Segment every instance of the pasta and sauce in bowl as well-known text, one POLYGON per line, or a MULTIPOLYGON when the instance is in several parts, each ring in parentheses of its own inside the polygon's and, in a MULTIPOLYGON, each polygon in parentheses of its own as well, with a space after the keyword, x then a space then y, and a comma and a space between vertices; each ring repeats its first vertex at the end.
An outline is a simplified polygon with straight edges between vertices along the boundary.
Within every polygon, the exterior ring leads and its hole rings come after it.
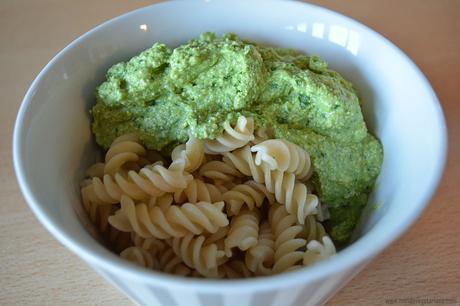
POLYGON ((296 50, 268 47, 245 40, 232 33, 218 37, 212 33, 203 33, 200 37, 174 49, 159 42, 126 62, 116 64, 108 70, 107 78, 96 90, 97 103, 91 110, 94 120, 92 126, 97 142, 104 148, 110 143, 104 161, 91 167, 82 188, 83 203, 93 222, 112 239, 123 239, 125 243, 121 256, 141 265, 159 270, 206 277, 260 276, 295 269, 335 254, 335 246, 320 221, 326 221, 334 240, 342 244, 347 243, 382 165, 383 151, 379 142, 367 132, 355 88, 336 72, 327 68, 327 64, 317 56, 308 56, 296 50), (148 239, 147 248, 144 243, 135 243, 139 238, 148 239), (275 213, 284 208, 285 214, 275 213), (263 227, 265 235, 258 236, 263 227), (312 159, 306 150, 313 152, 312 159), (169 260, 163 260, 165 252, 169 260))
POLYGON ((435 94, 419 69, 400 51, 383 37, 353 20, 315 6, 293 1, 266 0, 262 6, 257 0, 189 1, 166 2, 134 11, 96 27, 63 49, 39 74, 27 92, 17 118, 13 141, 15 170, 21 190, 36 217, 57 239, 138 304, 179 305, 315 305, 323 303, 414 222, 430 199, 441 176, 446 153, 446 132, 443 116, 435 94))

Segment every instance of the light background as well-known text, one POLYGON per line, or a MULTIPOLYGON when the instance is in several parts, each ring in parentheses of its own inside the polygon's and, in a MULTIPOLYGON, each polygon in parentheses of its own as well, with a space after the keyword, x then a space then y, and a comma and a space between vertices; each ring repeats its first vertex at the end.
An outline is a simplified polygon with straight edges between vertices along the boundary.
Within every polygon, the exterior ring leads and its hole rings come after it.
MULTIPOLYGON (((129 301, 48 234, 33 216, 18 189, 12 165, 11 142, 14 120, 23 95, 41 68, 61 49, 77 37, 98 24, 113 17, 157 1, 86 0, 82 1, 62 0, 0 0, 0 9, 0 304, 5 305, 95 305, 130 305, 129 301)), ((373 28, 391 40, 412 58, 425 74, 433 86, 442 104, 446 116, 449 134, 449 156, 443 181, 425 213, 405 235, 384 252, 330 301, 329 305, 381 305, 394 298, 455 298, 460 305, 460 137, 460 0, 348 0, 326 0, 313 2, 345 14, 373 28)))

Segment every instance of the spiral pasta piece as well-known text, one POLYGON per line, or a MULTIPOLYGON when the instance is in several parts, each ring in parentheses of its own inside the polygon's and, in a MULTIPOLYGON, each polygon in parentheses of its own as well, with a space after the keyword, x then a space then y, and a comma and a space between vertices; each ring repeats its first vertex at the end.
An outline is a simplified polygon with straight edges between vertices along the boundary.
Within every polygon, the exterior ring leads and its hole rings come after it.
POLYGON ((250 210, 260 207, 267 198, 269 203, 273 203, 274 199, 273 194, 269 193, 265 186, 254 181, 250 180, 242 184, 237 185, 230 190, 222 194, 222 199, 227 205, 227 213, 230 215, 237 215, 240 211, 244 204, 250 210))
POLYGON ((267 163, 270 170, 276 170, 284 172, 294 173, 297 179, 301 180, 305 179, 310 175, 311 163, 309 154, 304 150, 298 146, 290 142, 283 139, 269 139, 251 147, 251 151, 256 153, 255 160, 255 164, 260 165, 263 163, 267 163))
POLYGON ((196 203, 200 201, 211 202, 217 202, 222 201, 222 193, 216 185, 207 183, 200 179, 194 179, 190 181, 185 189, 178 191, 174 193, 174 199, 175 203, 182 203, 187 202, 192 203, 196 203))
POLYGON ((119 137, 115 139, 106 154, 105 159, 104 174, 113 175, 121 170, 124 165, 130 162, 137 162, 140 158, 140 156, 145 156, 146 152, 145 148, 140 144, 138 139, 136 135, 132 134, 128 134, 119 137))
POLYGON ((183 276, 187 276, 191 274, 192 270, 186 266, 181 258, 175 254, 174 250, 170 246, 157 255, 158 263, 159 268, 158 269, 164 272, 183 276))
POLYGON ((285 205, 286 210, 291 214, 295 215, 299 224, 304 224, 306 216, 317 213, 317 208, 319 201, 317 196, 308 192, 307 186, 303 183, 297 181, 294 173, 285 172, 277 170, 270 170, 268 163, 262 163, 258 166, 255 161, 256 157, 251 152, 249 146, 246 146, 241 149, 225 153, 223 161, 236 169, 244 175, 253 177, 254 181, 258 183, 264 183, 268 191, 274 194, 277 202, 285 205))
POLYGON ((160 240, 156 238, 150 237, 152 238, 144 238, 134 232, 131 232, 131 241, 133 242, 134 246, 141 248, 147 251, 154 256, 159 253, 163 251, 167 246, 163 240, 160 240))
POLYGON ((174 238, 172 241, 172 248, 176 254, 181 258, 188 267, 195 269, 200 274, 207 277, 218 277, 218 263, 219 259, 225 256, 224 251, 218 249, 217 245, 213 243, 209 244, 205 244, 206 237, 202 236, 194 237, 191 233, 181 238, 174 238))
POLYGON ((261 143, 262 142, 269 139, 273 138, 273 134, 271 130, 270 129, 265 127, 261 127, 261 128, 256 129, 254 133, 254 138, 251 142, 252 145, 261 143))
POLYGON ((87 177, 91 178, 96 177, 102 178, 104 176, 104 172, 105 164, 101 162, 99 162, 92 165, 87 169, 85 173, 87 177))
POLYGON ((314 240, 318 240, 319 242, 322 238, 322 237, 326 236, 326 232, 322 224, 316 220, 315 216, 314 215, 310 215, 306 218, 305 222, 302 234, 301 233, 302 238, 306 239, 307 241, 308 242, 314 240))
POLYGON ((226 278, 232 279, 237 278, 246 278, 251 277, 254 275, 253 274, 242 260, 231 260, 218 267, 220 268, 219 269, 219 276, 226 278))
POLYGON ((236 169, 227 163, 221 161, 213 160, 208 162, 201 166, 199 170, 199 175, 218 182, 222 182, 231 181, 238 177, 244 176, 236 169))
POLYGON ((99 228, 100 232, 104 233, 107 229, 109 225, 108 222, 108 218, 112 211, 112 207, 110 206, 99 205, 95 200, 95 195, 90 185, 86 185, 81 188, 81 195, 82 199, 83 207, 92 223, 99 228))
POLYGON ((142 248, 134 246, 133 247, 129 247, 120 253, 120 257, 125 259, 138 265, 151 269, 158 266, 158 262, 155 262, 154 257, 147 251, 142 248))
POLYGON ((264 221, 260 226, 258 239, 257 244, 249 248, 245 255, 245 262, 249 270, 259 275, 267 275, 271 273, 271 269, 273 265, 274 261, 275 247, 275 238, 268 222, 264 221))
POLYGON ((198 235, 206 231, 212 233, 217 232, 218 228, 228 225, 228 221, 227 217, 222 211, 224 206, 223 202, 212 203, 204 202, 199 202, 195 204, 190 203, 186 203, 180 206, 172 205, 165 209, 156 206, 149 208, 145 203, 134 204, 133 200, 126 196, 121 197, 121 209, 116 212, 114 216, 109 217, 110 224, 121 231, 130 232, 135 232, 143 238, 148 238, 153 237, 161 239, 166 239, 172 237, 183 237, 189 233, 198 235))
POLYGON ((302 232, 302 226, 296 224, 296 219, 285 210, 283 206, 275 204, 269 208, 269 223, 275 238, 275 243, 274 264, 272 269, 272 273, 278 273, 294 269, 301 266, 304 255, 302 248, 304 248, 307 242, 306 240, 298 237, 302 232))
POLYGON ((118 230, 109 224, 108 227, 107 231, 105 233, 105 237, 108 242, 109 246, 116 252, 119 253, 133 244, 129 233, 123 232, 118 230))
POLYGON ((224 122, 224 131, 223 135, 218 137, 214 140, 209 140, 205 141, 205 152, 208 154, 219 154, 233 150, 244 146, 254 139, 254 122, 252 118, 247 118, 241 115, 237 120, 236 126, 232 127, 229 122, 224 122))
POLYGON ((228 234, 224 242, 225 246, 225 253, 229 258, 232 254, 232 248, 237 247, 241 250, 244 251, 257 244, 258 239, 259 229, 260 213, 256 210, 248 211, 250 210, 242 210, 240 213, 232 218, 228 234))
POLYGON ((314 240, 310 241, 307 245, 307 249, 304 255, 303 260, 303 265, 310 265, 323 260, 332 256, 337 253, 334 245, 332 241, 329 236, 325 235, 319 240, 314 240))
POLYGON ((267 172, 265 185, 269 191, 275 193, 275 198, 280 204, 284 204, 287 211, 291 214, 297 217, 297 222, 300 224, 304 224, 306 217, 311 214, 316 214, 319 201, 317 196, 308 192, 307 186, 305 184, 295 181, 295 176, 291 173, 276 171, 270 171, 272 172, 267 172))
POLYGON ((119 203, 122 196, 126 195, 136 200, 145 200, 152 196, 156 197, 168 192, 175 192, 183 189, 187 187, 188 182, 192 180, 192 176, 184 172, 178 171, 174 171, 167 169, 160 164, 155 164, 142 168, 139 172, 129 171, 127 177, 117 173, 113 176, 106 174, 102 180, 97 177, 92 178, 92 184, 85 187, 92 190, 86 191, 93 201, 100 204, 112 204, 119 203))
POLYGON ((189 172, 189 173, 193 172, 199 168, 203 162, 205 158, 204 149, 204 142, 201 140, 191 136, 187 142, 178 146, 176 146, 172 152, 171 156, 173 164, 177 163, 181 163, 183 166, 183 170, 189 172))
POLYGON ((245 176, 252 176, 253 180, 258 183, 265 183, 264 170, 269 171, 268 166, 266 165, 259 166, 255 164, 254 158, 249 146, 242 147, 243 148, 229 152, 223 153, 223 157, 222 161, 226 164, 240 173, 245 176))

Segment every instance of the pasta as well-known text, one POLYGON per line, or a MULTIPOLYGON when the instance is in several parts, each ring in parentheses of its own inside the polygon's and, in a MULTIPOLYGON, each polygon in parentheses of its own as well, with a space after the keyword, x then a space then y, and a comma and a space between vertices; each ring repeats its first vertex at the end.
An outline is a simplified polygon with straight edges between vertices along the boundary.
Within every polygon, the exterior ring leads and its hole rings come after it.
POLYGON ((297 179, 301 180, 306 178, 310 173, 311 164, 309 156, 307 152, 296 145, 285 140, 279 139, 269 139, 251 147, 251 151, 256 153, 255 160, 256 165, 261 165, 261 163, 266 163, 269 167, 270 170, 276 170, 284 172, 294 173, 297 179))
POLYGON ((317 222, 316 218, 312 215, 311 215, 306 218, 302 234, 302 237, 306 239, 307 241, 308 242, 314 240, 320 240, 323 238, 322 237, 326 236, 326 232, 322 224, 318 222, 317 222))
POLYGON ((314 240, 310 241, 307 245, 307 250, 304 255, 303 260, 303 265, 310 265, 330 257, 334 255, 336 252, 335 246, 329 236, 325 235, 320 241, 314 240))
POLYGON ((97 177, 92 178, 91 184, 85 187, 91 190, 86 191, 91 200, 100 204, 112 204, 119 203, 122 195, 126 195, 136 200, 143 200, 161 195, 166 192, 172 192, 179 191, 187 187, 188 182, 192 180, 192 176, 183 172, 170 170, 165 168, 160 164, 156 163, 142 168, 139 172, 129 171, 127 177, 117 172, 114 176, 106 174, 102 180, 97 177))
POLYGON ((269 193, 266 189, 264 185, 257 183, 253 181, 248 181, 243 184, 236 185, 230 190, 222 194, 222 199, 227 205, 227 211, 228 215, 238 215, 243 205, 247 206, 249 210, 253 210, 256 207, 260 207, 265 199, 266 197, 270 203, 274 203, 274 199, 273 195, 269 193))
POLYGON ((228 234, 225 240, 225 252, 228 258, 232 255, 231 248, 237 247, 241 250, 244 251, 257 244, 258 238, 259 225, 260 217, 260 213, 256 210, 248 211, 250 210, 245 210, 240 212, 237 216, 233 217, 230 226, 228 234))
POLYGON ((334 255, 336 251, 333 243, 320 222, 328 218, 327 207, 319 203, 318 197, 311 193, 309 178, 312 170, 309 154, 299 147, 285 140, 272 138, 272 132, 266 128, 254 129, 254 120, 240 116, 234 126, 225 122, 223 135, 214 140, 201 140, 191 136, 186 143, 176 146, 171 153, 170 163, 156 151, 147 151, 133 133, 116 138, 105 155, 104 162, 98 162, 89 168, 81 185, 82 204, 90 219, 111 246, 121 257, 141 266, 163 272, 192 277, 235 278, 270 275, 310 265, 334 255))
POLYGON ((204 160, 204 144, 202 140, 197 139, 191 136, 186 143, 175 147, 171 155, 172 160, 172 164, 180 163, 184 170, 190 173, 195 171, 200 167, 204 160))
POLYGON ((225 263, 221 266, 220 267, 219 276, 229 278, 247 278, 253 276, 253 274, 248 268, 244 261, 238 260, 232 260, 225 263))
POLYGON ((220 154, 224 152, 228 152, 233 150, 244 146, 254 139, 254 123, 252 118, 248 118, 241 116, 237 119, 237 124, 233 127, 227 122, 224 123, 224 131, 223 135, 218 137, 214 140, 209 140, 205 141, 205 152, 209 154, 220 154))
POLYGON ((265 221, 260 226, 258 239, 257 244, 248 249, 245 255, 245 262, 248 269, 258 275, 267 275, 271 273, 271 269, 273 265, 275 250, 275 239, 269 223, 265 221))
POLYGON ((156 268, 159 264, 154 261, 154 257, 146 250, 142 248, 134 246, 135 247, 129 247, 120 253, 120 257, 128 260, 129 261, 141 266, 148 268, 156 268))
POLYGON ((182 203, 186 202, 195 203, 200 201, 211 202, 217 202, 222 201, 222 193, 218 187, 212 184, 206 183, 202 180, 197 178, 190 181, 186 188, 182 190, 178 191, 174 193, 174 199, 175 203, 182 203))
POLYGON ((121 200, 121 209, 116 212, 113 216, 109 217, 110 224, 121 231, 128 232, 135 232, 143 238, 148 238, 153 237, 161 239, 166 239, 172 237, 183 237, 189 233, 198 235, 206 231, 212 233, 216 232, 219 228, 228 225, 228 220, 226 216, 222 211, 224 206, 223 202, 212 203, 204 202, 199 202, 195 204, 190 203, 186 203, 181 206, 173 205, 163 209, 157 206, 149 207, 143 203, 136 204, 128 196, 123 196, 121 200))
POLYGON ((266 140, 273 138, 272 133, 273 132, 269 129, 264 127, 263 128, 259 128, 255 130, 254 134, 254 138, 251 142, 251 144, 258 144, 266 140))
POLYGON ((220 182, 232 181, 237 177, 242 177, 243 175, 236 169, 230 165, 222 161, 213 160, 206 163, 200 168, 199 173, 200 176, 220 182))
POLYGON ((194 237, 191 233, 181 238, 174 238, 172 242, 172 248, 176 254, 181 258, 187 266, 194 269, 203 276, 212 277, 218 277, 218 260, 226 255, 223 250, 219 250, 216 244, 212 243, 208 244, 204 244, 206 238, 203 236, 194 237))
POLYGON ((309 194, 306 185, 303 183, 296 181, 295 174, 278 170, 270 170, 268 163, 262 163, 257 166, 256 157, 252 154, 249 146, 245 146, 244 148, 230 152, 225 153, 223 161, 236 169, 245 175, 253 177, 255 182, 264 183, 268 191, 274 194, 277 202, 285 205, 287 211, 296 216, 299 224, 303 224, 306 217, 310 214, 317 213, 316 207, 318 206, 319 201, 315 194, 309 194))
POLYGON ((191 274, 192 270, 186 266, 181 258, 175 254, 174 250, 170 247, 168 247, 157 256, 158 260, 158 269, 164 272, 178 275, 187 276, 191 274))
POLYGON ((134 232, 132 232, 131 235, 131 241, 133 242, 134 246, 138 247, 150 252, 153 255, 155 255, 164 250, 165 250, 166 246, 166 245, 163 241, 156 238, 144 238, 140 236, 134 232))
POLYGON ((298 237, 302 232, 303 229, 301 225, 296 224, 296 220, 292 215, 288 214, 284 208, 280 205, 275 204, 270 207, 269 212, 268 221, 275 237, 275 243, 274 264, 272 269, 272 273, 277 273, 294 269, 299 267, 302 262, 304 253, 301 249, 304 248, 307 242, 306 240, 298 237))
POLYGON ((140 144, 138 139, 136 135, 131 134, 127 134, 119 137, 115 139, 106 154, 105 159, 104 174, 112 175, 120 171, 124 165, 130 162, 137 162, 140 158, 140 156, 145 156, 146 152, 145 148, 140 144))

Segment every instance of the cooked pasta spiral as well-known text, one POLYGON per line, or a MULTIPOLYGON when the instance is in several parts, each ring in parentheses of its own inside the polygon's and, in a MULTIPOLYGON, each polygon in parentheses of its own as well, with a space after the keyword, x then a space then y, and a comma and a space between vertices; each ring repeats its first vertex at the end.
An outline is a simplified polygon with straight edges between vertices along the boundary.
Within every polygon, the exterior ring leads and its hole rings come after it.
POLYGON ((108 218, 112 211, 112 206, 102 206, 98 205, 96 201, 94 200, 95 196, 92 190, 88 184, 84 183, 83 185, 87 184, 81 188, 81 195, 82 199, 83 207, 87 213, 90 220, 95 226, 97 226, 102 233, 106 231, 108 227, 108 218))
POLYGON ((143 238, 148 238, 153 237, 161 239, 166 239, 172 237, 183 237, 189 233, 198 235, 206 231, 212 233, 216 232, 219 228, 228 225, 228 221, 227 217, 222 211, 224 206, 223 202, 212 203, 204 202, 199 202, 195 204, 190 203, 186 203, 180 206, 172 205, 165 209, 156 206, 148 208, 145 203, 134 204, 133 200, 126 196, 121 197, 121 209, 116 212, 113 216, 109 217, 110 224, 121 231, 130 232, 135 232, 143 238))
POLYGON ((230 215, 237 215, 240 211, 243 205, 247 206, 249 210, 253 210, 255 207, 259 208, 267 197, 269 203, 273 203, 274 199, 273 194, 269 193, 265 186, 254 181, 250 180, 242 184, 237 185, 230 190, 222 194, 222 199, 227 205, 227 213, 230 215))
POLYGON ((207 183, 205 183, 202 179, 197 178, 190 181, 185 189, 178 191, 174 193, 174 199, 175 203, 182 203, 186 202, 195 203, 200 201, 211 202, 217 202, 222 201, 222 193, 216 185, 207 183))
POLYGON ((172 160, 172 164, 179 163, 183 164, 183 170, 189 172, 189 173, 193 172, 199 168, 203 162, 205 157, 204 152, 204 142, 201 140, 191 136, 186 143, 175 147, 171 155, 172 160))
POLYGON ((334 245, 320 222, 328 217, 327 209, 311 191, 313 187, 307 180, 311 173, 310 157, 304 150, 292 143, 279 139, 272 139, 272 131, 266 127, 259 127, 255 132, 253 119, 240 116, 234 126, 225 122, 223 135, 214 140, 201 140, 190 136, 187 142, 174 147, 170 159, 155 151, 148 151, 140 144, 137 135, 131 134, 116 138, 106 153, 104 162, 96 163, 87 170, 86 177, 81 184, 82 202, 91 222, 97 227, 101 235, 95 235, 122 257, 143 267, 174 274, 193 277, 236 278, 269 275, 313 264, 336 253, 334 245))
POLYGON ((112 175, 120 171, 123 165, 130 162, 137 162, 141 156, 145 156, 146 152, 145 148, 140 144, 137 136, 133 134, 128 134, 119 137, 115 139, 106 154, 105 159, 104 174, 112 175))
POLYGON ((231 181, 238 177, 244 176, 234 167, 225 162, 216 160, 211 161, 207 162, 203 165, 201 167, 199 171, 199 175, 213 180, 218 182, 222 182, 231 181))
POLYGON ((209 154, 220 154, 224 152, 228 152, 233 150, 244 146, 254 139, 254 122, 252 118, 247 118, 241 115, 237 120, 237 124, 233 127, 227 122, 224 123, 224 131, 223 135, 218 137, 214 140, 209 140, 205 141, 205 152, 209 154))
POLYGON ((196 237, 190 233, 181 238, 174 238, 172 241, 172 248, 176 254, 182 259, 187 266, 194 269, 203 276, 210 277, 218 277, 218 263, 219 259, 225 256, 224 250, 219 250, 215 243, 205 244, 206 237, 202 236, 198 236, 196 237))
POLYGON ((254 134, 254 138, 251 142, 251 144, 258 144, 266 140, 273 138, 272 131, 268 128, 263 127, 255 130, 254 134))
POLYGON ((303 260, 303 265, 310 265, 330 257, 334 255, 336 252, 335 246, 329 236, 325 235, 319 240, 314 240, 310 241, 307 245, 307 249, 304 255, 303 260))
POLYGON ((307 240, 307 242, 314 240, 321 240, 324 235, 325 237, 326 233, 326 232, 322 224, 318 222, 317 221, 315 217, 316 216, 310 215, 306 218, 303 231, 301 237, 307 240))
POLYGON ((230 260, 219 267, 219 276, 231 279, 236 278, 247 278, 253 276, 253 274, 248 268, 244 262, 245 261, 237 260, 230 260))
POLYGON ((257 158, 251 153, 249 145, 241 149, 230 152, 224 153, 223 161, 236 169, 240 172, 247 176, 252 176, 255 181, 259 183, 264 183, 268 191, 275 194, 275 198, 280 204, 284 204, 288 212, 296 216, 299 224, 303 224, 306 216, 317 212, 316 208, 319 202, 317 195, 309 194, 305 184, 300 182, 296 181, 295 174, 276 170, 270 170, 268 163, 261 163, 261 165, 257 165, 255 159, 257 158))
POLYGON ((145 200, 152 196, 155 197, 161 195, 166 192, 174 192, 179 191, 187 187, 188 182, 192 180, 192 176, 185 172, 169 170, 158 163, 144 167, 139 172, 129 171, 126 177, 119 173, 117 173, 113 176, 106 174, 102 180, 97 177, 92 178, 92 184, 85 187, 91 189, 86 192, 92 201, 101 204, 112 204, 119 203, 122 195, 127 195, 136 200, 145 200))
POLYGON ((262 163, 267 163, 270 170, 276 170, 284 172, 294 173, 297 179, 302 180, 307 178, 310 173, 311 163, 309 154, 304 150, 298 146, 292 143, 282 139, 269 139, 251 147, 251 151, 256 153, 255 162, 258 166, 262 163))
POLYGON ((131 235, 131 241, 133 242, 134 246, 138 247, 150 252, 150 254, 154 255, 154 256, 165 249, 167 245, 166 246, 165 242, 156 238, 144 238, 140 236, 134 232, 132 232, 131 235))
POLYGON ((269 223, 275 238, 275 243, 274 264, 272 269, 272 273, 277 273, 294 269, 300 267, 303 259, 304 253, 301 249, 305 247, 307 240, 298 237, 302 232, 302 226, 296 224, 296 219, 291 215, 287 213, 283 206, 275 204, 269 208, 269 223))
POLYGON ((178 256, 175 253, 171 247, 168 247, 157 256, 159 269, 164 272, 178 275, 187 276, 191 274, 192 270, 184 264, 183 260, 178 256))
POLYGON ((272 231, 270 226, 268 222, 263 222, 260 226, 258 239, 257 244, 248 249, 245 255, 245 262, 249 270, 259 275, 267 275, 271 273, 271 269, 273 265, 274 260, 275 248, 275 239, 272 231))
POLYGON ((231 248, 237 247, 241 250, 244 251, 257 244, 258 239, 259 229, 260 214, 258 210, 242 210, 240 213, 232 218, 228 234, 225 240, 225 253, 229 258, 232 254, 231 248))
POLYGON ((155 262, 153 255, 148 252, 148 251, 144 249, 139 247, 133 246, 134 247, 129 247, 120 253, 120 257, 128 260, 129 261, 141 266, 149 268, 157 268, 159 263, 155 262))

